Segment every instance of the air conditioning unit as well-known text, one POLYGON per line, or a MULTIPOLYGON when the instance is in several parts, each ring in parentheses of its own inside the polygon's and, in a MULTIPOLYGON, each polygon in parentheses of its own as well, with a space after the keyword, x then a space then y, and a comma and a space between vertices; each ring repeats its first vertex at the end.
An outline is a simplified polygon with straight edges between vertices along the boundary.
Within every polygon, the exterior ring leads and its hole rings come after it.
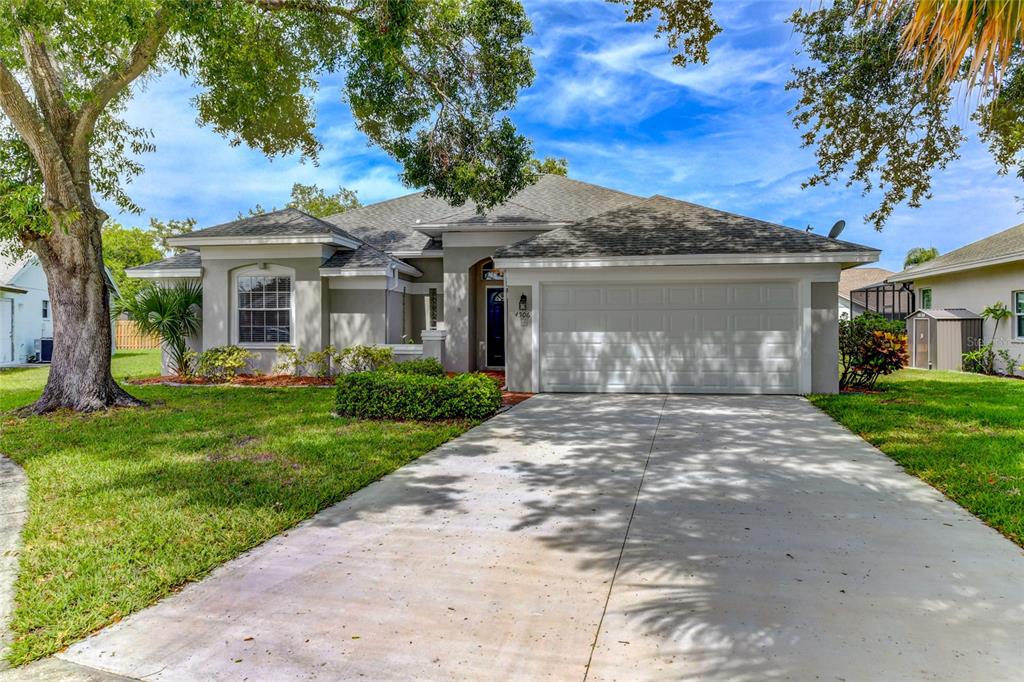
POLYGON ((53 344, 53 340, 51 336, 46 338, 36 339, 34 343, 34 353, 37 362, 44 363, 51 363, 53 344))

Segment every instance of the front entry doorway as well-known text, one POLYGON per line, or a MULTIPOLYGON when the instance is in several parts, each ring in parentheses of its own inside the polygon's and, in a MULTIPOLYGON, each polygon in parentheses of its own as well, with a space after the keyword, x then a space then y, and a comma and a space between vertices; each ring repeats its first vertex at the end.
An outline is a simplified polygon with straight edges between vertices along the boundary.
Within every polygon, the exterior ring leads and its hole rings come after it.
POLYGON ((505 366, 505 324, 504 315, 505 295, 503 287, 492 286, 487 288, 486 304, 486 363, 488 367, 496 368, 505 366))

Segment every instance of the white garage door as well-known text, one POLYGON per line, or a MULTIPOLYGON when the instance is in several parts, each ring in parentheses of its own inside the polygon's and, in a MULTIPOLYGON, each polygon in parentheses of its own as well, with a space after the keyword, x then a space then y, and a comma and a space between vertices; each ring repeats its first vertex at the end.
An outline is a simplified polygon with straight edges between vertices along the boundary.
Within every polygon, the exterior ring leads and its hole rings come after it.
POLYGON ((541 349, 541 390, 553 392, 684 392, 737 393, 797 393, 797 286, 784 283, 661 284, 600 286, 586 285, 544 285, 542 294, 541 349))

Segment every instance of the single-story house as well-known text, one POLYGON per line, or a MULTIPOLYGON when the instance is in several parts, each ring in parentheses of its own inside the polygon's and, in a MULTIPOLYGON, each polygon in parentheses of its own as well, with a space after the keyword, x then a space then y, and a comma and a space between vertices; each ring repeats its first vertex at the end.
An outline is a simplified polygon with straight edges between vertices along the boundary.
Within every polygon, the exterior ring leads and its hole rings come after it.
POLYGON ((874 306, 875 302, 863 299, 851 300, 851 292, 873 286, 885 282, 886 278, 895 273, 889 270, 880 268, 857 267, 844 270, 841 273, 838 285, 838 303, 840 316, 855 317, 869 310, 876 312, 885 307, 884 301, 874 306))
MULTIPOLYGON (((52 310, 46 275, 37 257, 30 252, 18 257, 0 254, 0 365, 33 362, 49 362, 52 349, 53 329, 52 310)), ((118 292, 109 271, 105 269, 105 277, 112 297, 118 292)))
POLYGON ((29 255, 14 257, 0 255, 0 364, 25 363, 39 352, 47 350, 51 347, 53 332, 52 317, 46 276, 36 257, 29 255))
POLYGON ((320 219, 290 209, 230 222, 170 240, 189 252, 129 270, 129 275, 163 281, 201 279, 204 298, 201 349, 235 343, 252 349, 259 369, 270 369, 281 342, 307 351, 364 344, 394 344, 395 350, 441 356, 449 370, 505 369, 509 388, 518 391, 616 392, 805 393, 837 391, 837 289, 842 269, 878 261, 878 250, 662 196, 645 198, 555 175, 547 175, 487 213, 416 193, 320 219))
POLYGON ((910 283, 916 292, 918 307, 926 311, 937 310, 965 309, 978 315, 987 307, 1000 301, 1012 311, 1010 318, 999 323, 997 330, 995 320, 984 320, 983 330, 985 342, 992 341, 996 350, 1003 349, 1024 362, 1024 223, 977 241, 891 276, 887 280, 896 283, 910 283))

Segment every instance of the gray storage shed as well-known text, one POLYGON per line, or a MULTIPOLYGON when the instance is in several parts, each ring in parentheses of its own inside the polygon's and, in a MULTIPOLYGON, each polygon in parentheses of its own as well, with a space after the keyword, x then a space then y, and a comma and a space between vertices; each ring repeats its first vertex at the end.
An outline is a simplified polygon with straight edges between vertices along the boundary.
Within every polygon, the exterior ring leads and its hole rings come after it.
POLYGON ((962 353, 978 349, 983 344, 983 318, 969 310, 961 308, 950 309, 920 309, 906 318, 911 366, 922 369, 933 369, 958 371, 962 369, 962 353))

